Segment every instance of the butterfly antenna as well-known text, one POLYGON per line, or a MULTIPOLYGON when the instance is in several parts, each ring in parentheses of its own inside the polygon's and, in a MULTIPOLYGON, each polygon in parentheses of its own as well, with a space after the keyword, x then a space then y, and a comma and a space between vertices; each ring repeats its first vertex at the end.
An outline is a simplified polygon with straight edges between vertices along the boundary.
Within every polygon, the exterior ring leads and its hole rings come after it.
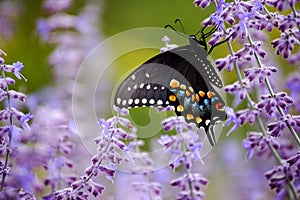
POLYGON ((178 34, 186 38, 187 38, 187 36, 177 31, 172 25, 168 24, 167 25, 166 24, 164 28, 170 28, 176 32, 178 34))
POLYGON ((182 23, 180 19, 177 18, 175 21, 176 24, 178 22, 179 23, 183 33, 186 35, 186 32, 182 23))

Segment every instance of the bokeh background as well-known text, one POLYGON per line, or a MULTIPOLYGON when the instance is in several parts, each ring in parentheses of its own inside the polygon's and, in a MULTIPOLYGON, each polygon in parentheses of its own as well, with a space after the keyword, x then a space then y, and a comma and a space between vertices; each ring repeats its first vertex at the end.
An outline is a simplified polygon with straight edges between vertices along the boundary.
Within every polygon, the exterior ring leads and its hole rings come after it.
MULTIPOLYGON (((1 49, 5 51, 7 55, 5 59, 8 64, 20 60, 25 66, 23 73, 28 80, 27 82, 18 82, 15 87, 31 96, 39 96, 34 103, 30 102, 29 107, 34 105, 48 105, 59 108, 69 107, 65 110, 71 110, 71 92, 72 80, 82 61, 96 45, 107 38, 126 30, 143 27, 163 27, 167 24, 173 24, 175 19, 180 18, 188 35, 195 33, 201 28, 201 21, 209 16, 212 8, 204 11, 194 6, 193 1, 171 0, 157 0, 147 1, 133 0, 123 1, 119 0, 93 1, 74 0, 71 6, 64 12, 70 15, 79 15, 88 10, 85 14, 95 14, 92 18, 83 18, 84 23, 92 22, 90 27, 79 32, 73 28, 54 31, 74 34, 78 38, 74 41, 66 42, 58 40, 43 39, 38 31, 38 20, 48 18, 53 14, 43 7, 44 0, 30 0, 22 1, 14 0, 10 1, 0 1, 0 22, 1 26, 0 33, 1 49), (68 56, 53 56, 53 53, 61 46, 60 54, 64 55, 70 49, 82 50, 79 59, 75 61, 71 59, 67 60, 68 56)), ((199 170, 209 181, 209 186, 204 189, 206 193, 206 199, 259 199, 268 195, 267 183, 263 175, 271 165, 262 159, 254 158, 249 162, 245 162, 245 152, 241 145, 241 140, 246 136, 246 130, 253 127, 246 125, 226 138, 225 134, 230 128, 225 128, 217 146, 205 160, 205 164, 199 164, 199 170)), ((134 52, 123 57, 112 63, 121 69, 114 72, 116 76, 121 76, 125 72, 136 67, 154 55, 159 53, 159 49, 148 49, 134 52)), ((111 101, 110 96, 114 83, 110 77, 106 77, 108 82, 104 90, 99 89, 99 104, 95 106, 101 118, 111 116, 110 107, 104 109, 101 105, 108 105, 101 101, 111 101)), ((130 179, 126 176, 121 175, 110 188, 108 194, 104 199, 120 199, 127 191, 123 188, 130 179)), ((143 116, 148 112, 147 108, 143 110, 139 109, 132 111, 133 117, 139 125, 147 124, 150 119, 143 116)), ((211 55, 213 59, 223 57, 228 53, 225 45, 217 48, 211 55)), ((234 78, 227 73, 222 73, 225 84, 232 83, 234 78)), ((118 44, 103 49, 104 53, 118 48, 118 44)), ((287 66, 284 73, 289 74, 291 69, 287 66)), ((232 97, 227 97, 228 104, 232 104, 232 97)), ((161 38, 157 38, 163 48, 164 45, 161 38)), ((139 199, 132 194, 128 199, 139 199)), ((78 58, 78 52, 73 52, 73 56, 78 58)), ((163 179, 158 172, 157 179, 163 179)), ((170 43, 177 43, 173 39, 170 43)), ((134 39, 128 42, 135 42, 134 39)), ((71 116, 71 112, 66 115, 71 116)))

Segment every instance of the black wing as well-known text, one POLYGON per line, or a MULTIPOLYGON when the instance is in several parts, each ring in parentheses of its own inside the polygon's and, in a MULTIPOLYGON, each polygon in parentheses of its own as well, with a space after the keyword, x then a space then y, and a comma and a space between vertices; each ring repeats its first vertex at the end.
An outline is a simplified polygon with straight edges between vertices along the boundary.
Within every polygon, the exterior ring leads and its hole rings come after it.
MULTIPOLYGON (((183 115, 187 122, 193 122, 199 127, 203 127, 208 134, 209 130, 209 127, 215 124, 216 118, 224 118, 223 112, 218 109, 225 105, 222 99, 213 88, 210 83, 213 79, 216 84, 218 79, 211 78, 211 75, 206 74, 202 75, 203 71, 204 71, 199 64, 198 58, 191 53, 191 45, 181 47, 177 48, 172 51, 168 51, 155 56, 147 61, 130 74, 123 82, 119 88, 115 96, 115 105, 119 107, 123 107, 127 108, 149 106, 162 106, 164 107, 168 105, 174 106, 175 111, 178 116, 183 115)), ((209 61, 203 58, 203 66, 208 66, 209 61)), ((210 136, 209 137, 211 145, 213 143, 210 136)))

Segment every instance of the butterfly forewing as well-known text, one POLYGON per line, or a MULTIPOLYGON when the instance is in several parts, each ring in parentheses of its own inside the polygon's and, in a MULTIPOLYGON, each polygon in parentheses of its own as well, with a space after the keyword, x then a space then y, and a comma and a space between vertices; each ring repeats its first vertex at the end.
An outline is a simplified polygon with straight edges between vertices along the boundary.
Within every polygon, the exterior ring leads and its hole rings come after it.
MULTIPOLYGON (((115 105, 119 107, 131 108, 149 106, 160 106, 165 107, 169 105, 174 107, 177 116, 184 116, 187 122, 195 123, 199 127, 203 127, 207 134, 210 127, 214 125, 217 120, 225 120, 226 115, 223 110, 224 102, 221 97, 214 88, 214 86, 220 88, 223 86, 221 80, 213 66, 207 58, 209 54, 195 42, 190 45, 182 46, 155 56, 147 61, 130 74, 122 83, 115 96, 115 105)), ((210 137, 210 143, 213 143, 210 137)))

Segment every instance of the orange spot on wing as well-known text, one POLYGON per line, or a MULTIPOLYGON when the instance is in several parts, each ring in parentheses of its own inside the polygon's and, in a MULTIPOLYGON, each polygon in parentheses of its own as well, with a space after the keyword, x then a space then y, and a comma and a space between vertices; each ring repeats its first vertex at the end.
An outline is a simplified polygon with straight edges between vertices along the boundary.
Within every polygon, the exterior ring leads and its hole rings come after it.
POLYGON ((187 114, 187 119, 190 120, 194 118, 195 117, 191 114, 187 114))
POLYGON ((174 95, 170 95, 169 98, 170 101, 176 101, 176 96, 174 95))
POLYGON ((200 97, 204 97, 205 95, 206 94, 202 91, 199 91, 199 93, 200 97))
POLYGON ((196 97, 197 102, 201 101, 200 100, 200 98, 198 94, 195 95, 196 97))
POLYGON ((210 91, 209 92, 208 90, 207 95, 209 99, 214 96, 215 96, 215 93, 210 91))
POLYGON ((190 92, 186 90, 186 96, 190 96, 190 92))
POLYGON ((223 108, 223 104, 221 103, 216 103, 215 107, 217 111, 218 110, 221 110, 223 108))
POLYGON ((196 120, 197 123, 201 123, 202 121, 203 120, 199 117, 197 117, 196 120))
POLYGON ((195 100, 195 96, 193 94, 191 98, 192 102, 196 101, 195 100))
POLYGON ((182 105, 178 105, 177 107, 177 111, 180 112, 182 112, 184 109, 182 105))
POLYGON ((171 88, 175 88, 179 87, 179 82, 177 80, 173 79, 170 81, 170 86, 171 88))
POLYGON ((182 84, 180 85, 180 89, 185 90, 186 90, 186 85, 182 84))

